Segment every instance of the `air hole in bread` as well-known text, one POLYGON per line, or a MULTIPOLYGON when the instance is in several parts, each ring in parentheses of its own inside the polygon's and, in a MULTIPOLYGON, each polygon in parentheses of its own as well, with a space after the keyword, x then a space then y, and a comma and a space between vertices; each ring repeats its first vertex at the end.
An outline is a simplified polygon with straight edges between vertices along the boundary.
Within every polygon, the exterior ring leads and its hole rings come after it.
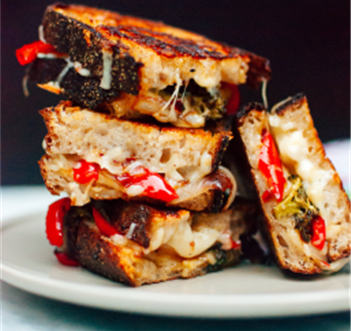
POLYGON ((329 204, 327 203, 326 204, 325 202, 324 207, 326 210, 329 206, 329 204))
POLYGON ((131 149, 130 154, 130 158, 132 158, 136 157, 137 154, 135 149, 131 149))
POLYGON ((186 179, 189 179, 192 174, 197 170, 197 167, 191 166, 183 166, 185 167, 180 167, 176 169, 179 174, 186 179))
POLYGON ((180 143, 179 147, 182 148, 185 146, 186 140, 186 136, 185 134, 179 142, 180 143))
POLYGON ((169 148, 165 148, 162 150, 162 154, 160 160, 161 163, 166 163, 170 160, 171 156, 171 149, 169 148))
POLYGON ((108 131, 106 127, 104 126, 100 126, 96 128, 96 133, 102 136, 106 136, 108 133, 108 131))
POLYGON ((308 150, 311 154, 314 150, 313 147, 309 147, 308 150))
POLYGON ((277 235, 277 238, 281 246, 286 247, 288 247, 288 245, 284 238, 280 235, 277 235))

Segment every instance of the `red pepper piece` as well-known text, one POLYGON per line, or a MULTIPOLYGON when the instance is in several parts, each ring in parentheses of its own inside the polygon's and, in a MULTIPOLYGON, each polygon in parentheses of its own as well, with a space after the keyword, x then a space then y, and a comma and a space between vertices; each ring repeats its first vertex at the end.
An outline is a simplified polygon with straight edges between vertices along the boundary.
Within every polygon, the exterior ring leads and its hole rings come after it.
POLYGON ((80 160, 77 164, 75 168, 73 168, 73 177, 75 181, 81 184, 86 184, 90 182, 92 180, 96 181, 98 180, 99 172, 100 168, 98 164, 92 163, 90 163, 84 160, 80 160))
POLYGON ((319 262, 325 266, 330 268, 332 266, 330 264, 322 260, 319 260, 319 262))
POLYGON ((232 94, 232 95, 226 107, 227 113, 228 115, 236 113, 239 107, 240 103, 240 94, 238 86, 234 84, 224 83, 222 83, 222 87, 226 88, 231 90, 232 94))
POLYGON ((116 234, 119 234, 117 230, 106 220, 103 217, 98 210, 93 207, 92 209, 95 222, 101 233, 103 235, 107 237, 110 237, 116 234))
POLYGON ((66 266, 79 266, 80 264, 76 261, 70 258, 66 253, 60 252, 56 250, 55 249, 54 253, 58 261, 62 264, 66 266))
POLYGON ((315 247, 320 250, 322 250, 325 244, 326 232, 325 222, 323 218, 319 216, 318 216, 312 220, 312 231, 311 244, 315 247))
POLYGON ((232 245, 232 249, 240 249, 241 247, 241 242, 239 241, 235 241, 231 238, 232 245))
POLYGON ((268 202, 272 197, 272 194, 268 188, 262 195, 262 199, 264 202, 268 202))
POLYGON ((46 232, 47 238, 50 244, 59 247, 63 246, 63 235, 62 231, 63 227, 63 220, 64 216, 71 206, 71 202, 69 198, 64 198, 55 202, 50 205, 46 217, 46 232))
POLYGON ((123 176, 117 176, 117 178, 121 183, 125 187, 129 187, 133 185, 138 185, 144 188, 144 192, 140 195, 146 196, 151 198, 168 202, 178 198, 178 196, 174 189, 167 183, 163 177, 156 173, 153 173, 144 168, 142 173, 137 175, 124 174, 123 176))
POLYGON ((16 56, 18 61, 21 65, 25 65, 30 63, 34 61, 37 57, 38 53, 55 53, 59 54, 52 45, 45 43, 41 41, 37 41, 30 44, 25 45, 19 49, 16 50, 16 56))
POLYGON ((260 152, 259 161, 259 168, 268 181, 269 187, 270 192, 274 195, 278 202, 282 200, 284 191, 284 186, 286 181, 283 174, 283 171, 277 148, 270 133, 264 129, 262 132, 262 147, 260 152))

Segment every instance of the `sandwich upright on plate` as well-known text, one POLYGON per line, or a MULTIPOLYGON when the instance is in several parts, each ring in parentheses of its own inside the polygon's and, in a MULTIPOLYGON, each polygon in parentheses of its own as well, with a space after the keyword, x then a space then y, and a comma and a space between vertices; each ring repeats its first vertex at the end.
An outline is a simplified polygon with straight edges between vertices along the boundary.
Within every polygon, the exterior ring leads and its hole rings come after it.
POLYGON ((232 135, 222 120, 226 112, 234 112, 238 108, 239 96, 237 85, 246 83, 256 86, 270 78, 269 64, 266 59, 245 51, 212 41, 202 36, 163 24, 84 6, 56 4, 48 7, 39 30, 40 41, 24 46, 16 52, 21 64, 30 64, 26 77, 46 90, 64 95, 70 99, 41 112, 48 130, 44 143, 45 154, 39 163, 46 186, 52 194, 67 193, 69 197, 60 200, 50 206, 47 216, 47 236, 51 244, 58 247, 55 253, 59 261, 68 265, 79 265, 113 280, 134 286, 177 278, 189 278, 222 268, 239 262, 241 253, 240 235, 251 236, 257 208, 245 200, 233 201, 236 193, 235 179, 229 170, 221 166, 222 158, 232 135))
POLYGON ((237 128, 239 134, 238 139, 235 143, 243 146, 250 166, 250 170, 265 218, 264 229, 280 266, 296 273, 311 274, 339 270, 349 259, 351 242, 350 219, 350 202, 343 188, 338 174, 330 161, 327 157, 312 120, 305 95, 299 94, 294 97, 285 100, 273 107, 271 111, 267 112, 262 105, 253 103, 245 107, 238 113, 237 128))

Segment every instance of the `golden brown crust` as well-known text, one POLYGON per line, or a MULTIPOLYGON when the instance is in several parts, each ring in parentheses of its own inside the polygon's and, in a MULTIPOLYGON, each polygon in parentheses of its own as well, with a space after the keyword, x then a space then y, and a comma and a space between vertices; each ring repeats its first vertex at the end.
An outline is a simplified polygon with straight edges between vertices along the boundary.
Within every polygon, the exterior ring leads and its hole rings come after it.
MULTIPOLYGON (((56 48, 59 53, 67 54, 71 62, 79 62, 88 73, 82 74, 70 67, 58 84, 61 89, 53 89, 49 82, 54 82, 67 64, 65 58, 38 58, 32 63, 28 72, 28 78, 48 90, 64 94, 82 106, 94 109, 120 97, 123 92, 133 95, 138 95, 140 91, 148 91, 154 89, 162 90, 179 82, 189 82, 193 80, 200 86, 207 89, 219 87, 221 82, 236 84, 247 83, 256 87, 263 81, 270 80, 270 68, 268 60, 249 52, 210 40, 200 35, 166 25, 160 22, 154 22, 88 7, 72 5, 54 5, 47 8, 42 23, 45 40, 56 48), (107 85, 100 85, 106 71, 111 79, 107 85)), ((187 121, 181 122, 180 126, 189 125, 187 121)), ((156 115, 167 122, 163 115, 156 115)))
MULTIPOLYGON (((133 237, 129 240, 120 238, 118 242, 102 235, 94 224, 91 214, 91 204, 83 207, 72 207, 64 217, 63 231, 64 235, 64 245, 60 250, 77 261, 84 267, 93 272, 115 281, 131 286, 136 286, 179 278, 191 278, 224 268, 238 263, 240 259, 240 249, 224 251, 218 245, 199 255, 192 258, 181 258, 169 245, 164 244, 155 251, 149 252, 143 251, 142 246, 138 245, 138 239, 133 237)), ((125 225, 120 213, 128 212, 129 207, 136 211, 144 209, 152 215, 145 222, 145 227, 139 230, 147 237, 149 231, 157 232, 159 222, 167 226, 169 216, 174 217, 188 212, 183 210, 175 211, 164 209, 158 209, 144 204, 132 203, 123 203, 119 201, 103 202, 104 206, 100 211, 104 209, 111 225, 120 227, 125 225), (115 214, 106 208, 115 209, 123 208, 115 214)), ((249 226, 244 222, 247 212, 246 203, 240 202, 233 209, 222 214, 194 214, 192 224, 199 232, 202 224, 216 229, 216 223, 221 223, 220 217, 226 225, 229 220, 232 231, 232 236, 237 240, 242 233, 249 231, 249 226)), ((99 202, 94 202, 95 207, 98 208, 99 202)))
MULTIPOLYGON (((167 25, 161 22, 156 22, 144 19, 119 14, 119 13, 84 6, 70 5, 55 5, 47 7, 43 20, 46 38, 51 37, 49 41, 59 48, 62 47, 63 39, 68 38, 64 35, 66 31, 59 31, 60 28, 59 23, 63 26, 63 21, 67 20, 72 26, 74 32, 75 28, 85 29, 84 37, 88 46, 92 41, 92 34, 96 33, 100 37, 112 44, 122 42, 119 46, 128 50, 128 45, 137 44, 143 48, 150 49, 162 57, 171 58, 179 57, 190 58, 201 60, 210 58, 216 60, 222 60, 240 57, 245 57, 260 62, 256 69, 257 76, 255 78, 259 81, 270 78, 270 73, 269 62, 265 59, 248 52, 235 47, 231 47, 223 43, 215 42, 197 34, 167 25), (75 23, 78 27, 74 27, 75 23)), ((62 51, 66 52, 69 50, 65 49, 62 51)), ((74 37, 74 33, 70 37, 74 37)))

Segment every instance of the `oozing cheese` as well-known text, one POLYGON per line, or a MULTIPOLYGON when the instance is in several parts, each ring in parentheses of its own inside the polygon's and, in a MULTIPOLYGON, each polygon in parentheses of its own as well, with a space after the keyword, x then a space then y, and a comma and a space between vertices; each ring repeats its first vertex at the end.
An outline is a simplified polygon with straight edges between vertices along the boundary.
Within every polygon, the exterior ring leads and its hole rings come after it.
POLYGON ((102 78, 100 83, 100 87, 106 90, 107 90, 111 89, 112 73, 112 68, 113 54, 111 50, 107 49, 102 49, 103 69, 102 78))
POLYGON ((198 232, 191 229, 189 223, 183 222, 178 225, 176 230, 171 237, 167 242, 180 256, 190 258, 199 255, 210 247, 216 242, 220 235, 220 234, 217 230, 209 228, 205 228, 198 232))
MULTIPOLYGON (((225 231, 220 231, 216 229, 204 226, 198 231, 193 230, 191 226, 191 220, 190 213, 188 213, 183 215, 179 222, 169 224, 165 223, 165 225, 157 229, 152 235, 150 242, 150 246, 146 249, 144 249, 144 253, 147 254, 158 249, 165 244, 171 246, 178 255, 185 258, 192 258, 201 254, 210 248, 214 243, 222 241, 223 233, 225 232, 230 235, 229 224, 229 219, 225 231)), ((127 239, 131 239, 136 226, 133 222, 128 232, 124 237, 117 235, 109 238, 117 244, 123 246, 129 243, 127 239)), ((230 245, 224 246, 221 249, 231 249, 230 245)))
POLYGON ((325 210, 323 197, 325 188, 328 183, 333 177, 333 171, 328 171, 321 169, 313 162, 312 162, 308 148, 309 144, 307 139, 303 135, 302 131, 296 129, 294 124, 289 122, 282 125, 278 115, 269 115, 269 122, 276 142, 278 146, 279 152, 282 162, 294 168, 297 174, 302 178, 304 187, 309 198, 316 207, 319 208, 322 218, 328 223, 327 215, 325 210))
MULTIPOLYGON (((121 163, 116 163, 115 168, 119 172, 115 173, 111 173, 105 168, 100 170, 97 184, 91 187, 96 194, 99 190, 99 196, 103 195, 103 187, 108 191, 113 191, 115 195, 114 198, 119 198, 122 194, 126 194, 130 197, 134 197, 142 194, 145 189, 138 185, 133 185, 125 187, 117 180, 116 175, 122 175, 131 171, 135 167, 142 165, 139 161, 135 161, 125 168, 121 163)), ((166 181, 173 187, 179 198, 172 201, 171 204, 175 204, 183 202, 199 196, 204 192, 214 187, 219 188, 221 187, 220 179, 208 177, 206 176, 193 182, 188 182, 166 181)), ((68 156, 68 155, 59 154, 57 155, 51 155, 50 164, 50 168, 56 175, 65 177, 73 175, 73 169, 82 158, 75 155, 68 156)), ((74 201, 74 205, 84 205, 90 201, 89 195, 90 185, 94 184, 93 180, 89 185, 84 186, 74 182, 68 184, 66 191, 74 201)), ((234 178, 230 171, 223 167, 218 169, 230 184, 229 186, 230 192, 227 202, 223 209, 226 210, 232 202, 236 193, 236 183, 234 178)), ((87 158, 86 161, 94 163, 95 161, 87 158)), ((222 188, 223 192, 227 187, 222 188)))

